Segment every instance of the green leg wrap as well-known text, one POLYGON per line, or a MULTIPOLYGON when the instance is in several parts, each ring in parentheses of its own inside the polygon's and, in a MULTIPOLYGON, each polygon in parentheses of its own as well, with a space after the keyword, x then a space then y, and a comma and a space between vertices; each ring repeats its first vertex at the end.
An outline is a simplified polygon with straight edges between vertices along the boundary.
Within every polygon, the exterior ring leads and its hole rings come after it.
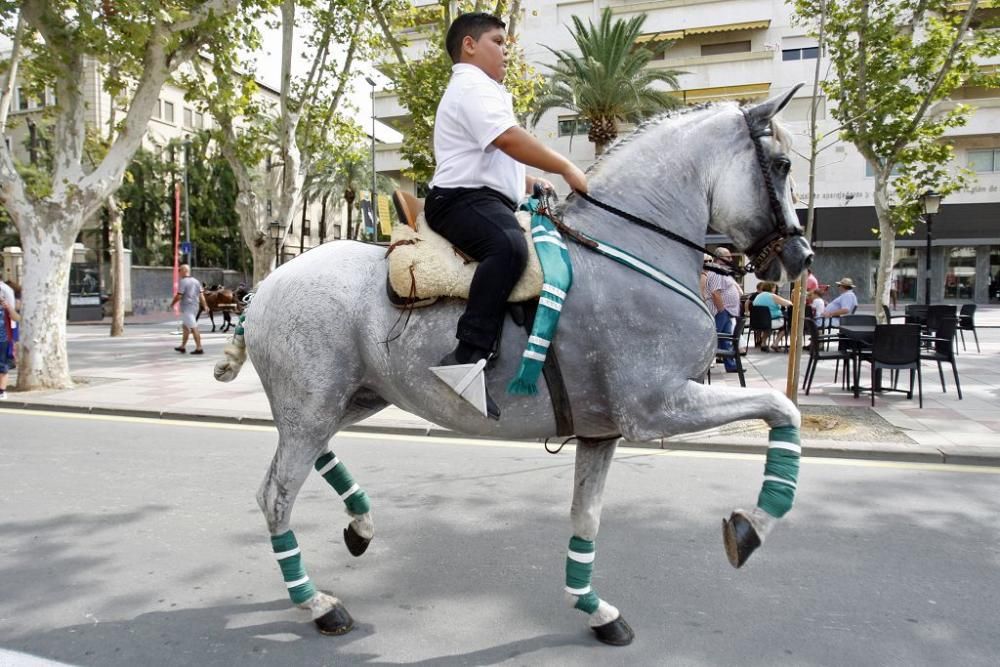
POLYGON ((244 336, 244 328, 245 314, 241 314, 238 320, 235 330, 235 335, 240 336, 244 336))
POLYGON ((271 543, 289 593, 291 601, 295 604, 305 603, 315 595, 315 589, 304 568, 299 548, 293 532, 290 530, 283 534, 271 537, 271 543))
POLYGON ((332 452, 327 452, 316 460, 315 468, 334 489, 345 503, 349 512, 354 515, 361 515, 370 511, 370 501, 366 493, 354 480, 346 468, 332 452))
POLYGON ((591 578, 595 553, 595 546, 594 542, 574 536, 570 540, 566 563, 566 591, 572 595, 578 596, 575 608, 590 614, 597 610, 600 600, 596 593, 591 589, 591 578))
POLYGON ((766 459, 764 481, 758 500, 758 507, 774 517, 781 518, 790 510, 793 504, 797 481, 801 448, 798 428, 788 426, 772 428, 769 437, 769 447, 766 459))

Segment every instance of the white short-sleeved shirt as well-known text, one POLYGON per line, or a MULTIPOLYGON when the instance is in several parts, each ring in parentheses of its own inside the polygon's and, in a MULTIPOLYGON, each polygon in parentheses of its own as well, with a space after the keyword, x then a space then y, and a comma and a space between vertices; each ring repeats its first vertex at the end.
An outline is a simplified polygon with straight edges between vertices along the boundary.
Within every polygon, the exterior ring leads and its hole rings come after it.
POLYGON ((433 187, 450 188, 467 187, 471 188, 488 187, 499 192, 516 204, 525 193, 525 166, 491 144, 501 134, 518 123, 513 111, 512 96, 503 86, 490 78, 484 71, 473 65, 461 63, 453 65, 451 79, 437 108, 434 133, 434 148, 436 170, 431 183, 433 187))

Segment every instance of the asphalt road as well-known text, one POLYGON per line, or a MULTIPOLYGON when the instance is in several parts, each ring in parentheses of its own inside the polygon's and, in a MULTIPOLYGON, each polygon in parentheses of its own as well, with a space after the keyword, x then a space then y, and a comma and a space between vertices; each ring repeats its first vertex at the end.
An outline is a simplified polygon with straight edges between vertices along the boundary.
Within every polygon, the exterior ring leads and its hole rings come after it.
POLYGON ((534 444, 389 436, 354 436, 334 439, 333 448, 373 498, 377 535, 368 553, 355 560, 342 545, 343 505, 315 474, 307 483, 296 506, 294 526, 310 574, 317 585, 341 597, 357 621, 354 631, 340 638, 316 634, 305 612, 290 607, 254 496, 277 441, 272 429, 241 426, 5 411, 0 417, 0 666, 29 664, 28 655, 78 665, 533 665, 997 665, 1000 653, 995 607, 1000 583, 1000 469, 806 459, 795 509, 742 571, 732 570, 724 556, 718 523, 733 507, 753 504, 761 479, 761 457, 621 449, 609 478, 594 581, 597 592, 621 609, 638 637, 627 649, 599 645, 589 634, 583 614, 563 607, 562 588, 572 477, 572 451, 552 457, 534 444))

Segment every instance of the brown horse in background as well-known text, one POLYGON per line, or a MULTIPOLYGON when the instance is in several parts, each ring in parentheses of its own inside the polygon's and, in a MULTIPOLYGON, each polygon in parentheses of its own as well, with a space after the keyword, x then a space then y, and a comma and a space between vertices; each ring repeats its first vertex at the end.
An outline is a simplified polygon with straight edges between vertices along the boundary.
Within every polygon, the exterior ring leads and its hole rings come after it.
MULTIPOLYGON (((215 285, 205 290, 204 294, 212 327, 212 333, 217 329, 214 320, 214 313, 222 313, 223 322, 220 331, 225 334, 233 324, 231 317, 232 313, 240 314, 243 305, 236 292, 220 285, 215 285)), ((199 309, 196 321, 205 310, 199 309)))

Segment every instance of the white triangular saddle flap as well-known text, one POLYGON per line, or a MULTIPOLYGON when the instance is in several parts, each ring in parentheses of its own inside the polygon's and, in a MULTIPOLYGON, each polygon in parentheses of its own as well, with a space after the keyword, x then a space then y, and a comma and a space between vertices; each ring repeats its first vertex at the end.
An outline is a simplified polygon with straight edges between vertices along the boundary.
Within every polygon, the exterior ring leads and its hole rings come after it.
POLYGON ((465 400, 471 404, 485 416, 487 416, 485 377, 484 371, 486 364, 486 360, 482 359, 473 364, 463 364, 429 367, 432 372, 465 400))

